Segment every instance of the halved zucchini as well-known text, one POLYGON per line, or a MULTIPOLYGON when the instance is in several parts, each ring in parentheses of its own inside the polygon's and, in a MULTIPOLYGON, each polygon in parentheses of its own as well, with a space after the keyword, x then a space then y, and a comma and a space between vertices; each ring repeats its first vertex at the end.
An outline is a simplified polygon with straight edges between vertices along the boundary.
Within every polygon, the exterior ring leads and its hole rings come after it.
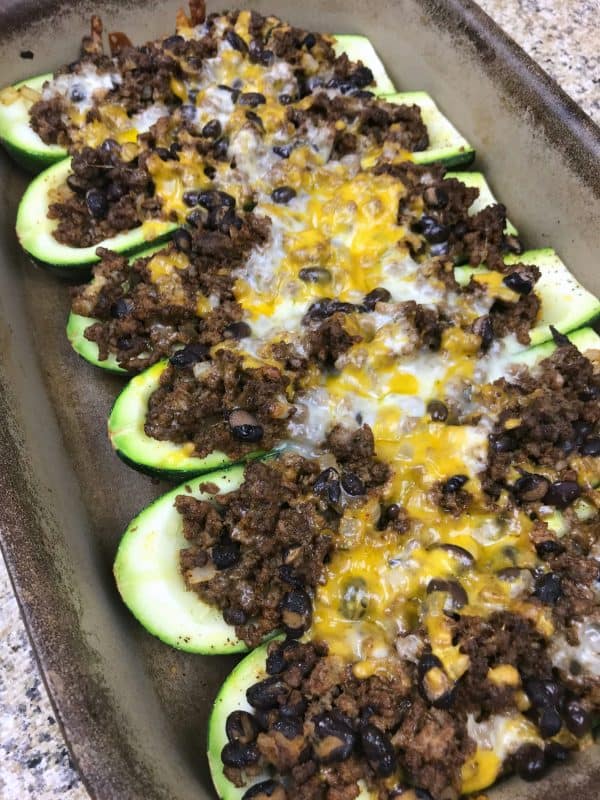
MULTIPOLYGON (((551 336, 549 325, 554 326, 559 332, 566 333, 588 324, 600 314, 600 301, 577 281, 553 249, 545 248, 526 252, 518 256, 508 256, 503 260, 508 264, 524 263, 535 265, 540 269, 541 275, 535 289, 542 302, 541 318, 530 333, 531 347, 535 346, 549 340, 551 336)), ((458 282, 464 286, 472 275, 476 276, 485 272, 484 268, 464 267, 455 268, 455 275, 458 282)))
MULTIPOLYGON (((126 370, 121 368, 112 354, 105 360, 100 360, 97 345, 85 338, 85 330, 99 320, 89 317, 84 317, 70 312, 67 324, 67 336, 72 346, 77 353, 91 364, 115 373, 128 374, 126 370)), ((473 172, 448 173, 448 177, 455 177, 466 185, 477 187, 480 192, 479 196, 468 211, 473 214, 489 205, 494 204, 496 201, 485 178, 481 173, 473 172)), ((150 255, 158 250, 161 246, 155 246, 135 254, 130 261, 150 255)), ((507 222, 506 232, 516 235, 517 231, 511 223, 507 222)))
POLYGON ((334 48, 337 55, 346 54, 351 61, 360 61, 372 71, 376 85, 374 90, 377 95, 387 95, 392 94, 396 91, 393 83, 387 73, 384 65, 368 38, 361 35, 335 34, 334 48))
POLYGON ((53 77, 52 72, 26 79, 0 91, 0 141, 14 160, 29 171, 37 172, 65 158, 68 154, 66 148, 59 145, 46 144, 32 128, 29 121, 29 111, 34 102, 24 95, 22 90, 26 87, 40 93, 44 83, 53 77))
MULTIPOLYGON (((221 612, 203 602, 192 592, 187 589, 179 569, 179 551, 188 545, 183 533, 182 518, 175 509, 174 502, 177 494, 189 494, 197 498, 210 500, 213 496, 200 488, 207 479, 197 478, 184 486, 179 487, 160 497, 141 512, 129 525, 120 543, 114 566, 114 573, 118 589, 123 600, 133 614, 148 631, 169 645, 188 652, 207 654, 224 654, 247 651, 247 646, 237 638, 233 627, 224 622, 221 612)), ((244 467, 239 466, 222 472, 211 474, 210 481, 224 493, 237 489, 243 483, 244 467)))
POLYGON ((38 262, 59 269, 62 273, 71 274, 75 271, 87 269, 90 265, 100 260, 96 253, 97 247, 105 247, 119 253, 135 252, 151 243, 156 244, 167 237, 178 227, 177 223, 152 220, 147 221, 135 229, 111 237, 89 247, 77 248, 59 243, 51 234, 57 223, 48 218, 51 192, 63 184, 70 173, 71 159, 67 158, 45 170, 30 183, 19 205, 16 226, 17 237, 24 250, 38 262))

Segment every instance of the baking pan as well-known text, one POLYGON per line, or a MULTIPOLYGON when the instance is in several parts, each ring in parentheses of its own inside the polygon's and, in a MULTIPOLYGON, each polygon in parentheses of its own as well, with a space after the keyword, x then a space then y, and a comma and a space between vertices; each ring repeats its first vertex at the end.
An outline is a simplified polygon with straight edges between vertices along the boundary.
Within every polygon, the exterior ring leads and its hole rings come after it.
MULTIPOLYGON (((16 207, 28 177, 0 156, 0 459, 0 523, 5 556, 41 669, 69 745, 90 794, 99 800, 200 800, 214 796, 204 755, 206 721, 216 689, 233 664, 232 659, 194 656, 174 651, 146 633, 120 603, 110 569, 119 537, 130 519, 165 488, 126 467, 112 454, 105 432, 106 417, 121 380, 91 369, 71 351, 63 331, 69 304, 66 286, 26 260, 13 235, 16 207)), ((528 246, 554 246, 580 280, 600 294, 600 274, 595 267, 600 246, 600 132, 580 109, 469 0, 389 0, 367 3, 362 0, 265 0, 246 4, 314 29, 369 35, 400 89, 426 89, 479 151, 478 167, 486 172, 498 197, 506 203, 528 246)), ((3 84, 49 70, 73 58, 92 12, 101 13, 107 30, 125 30, 138 42, 172 29, 178 2, 78 2, 39 0, 0 0, 0 72, 3 84), (19 57, 27 49, 35 54, 32 61, 19 57)), ((576 793, 579 800, 596 800, 600 777, 599 753, 595 746, 539 784, 505 781, 489 797, 557 800, 576 793)))

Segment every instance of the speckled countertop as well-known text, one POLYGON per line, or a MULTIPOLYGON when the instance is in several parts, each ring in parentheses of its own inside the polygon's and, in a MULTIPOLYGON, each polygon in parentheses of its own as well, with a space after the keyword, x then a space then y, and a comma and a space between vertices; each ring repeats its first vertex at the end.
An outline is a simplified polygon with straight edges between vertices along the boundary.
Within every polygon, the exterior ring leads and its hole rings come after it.
MULTIPOLYGON (((32 654, 3 563, 0 557, 0 797, 4 800, 86 800, 88 795, 72 766, 68 752, 56 722, 32 654)), ((596 121, 600 123, 600 58, 598 54, 598 27, 600 16, 600 0, 480 0, 480 4, 596 121)), ((127 800, 122 797, 109 800, 127 800)))

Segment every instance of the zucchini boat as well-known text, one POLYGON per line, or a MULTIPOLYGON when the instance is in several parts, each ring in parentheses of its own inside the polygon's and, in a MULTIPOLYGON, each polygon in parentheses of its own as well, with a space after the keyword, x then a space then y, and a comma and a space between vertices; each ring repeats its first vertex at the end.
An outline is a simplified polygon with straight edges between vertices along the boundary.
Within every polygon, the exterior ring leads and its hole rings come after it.
MULTIPOLYGON (((210 654, 225 654, 243 652, 249 649, 236 636, 234 627, 226 624, 220 611, 200 601, 198 597, 186 588, 179 568, 179 551, 186 547, 181 518, 174 508, 175 497, 184 491, 199 499, 209 499, 213 496, 201 488, 205 482, 201 477, 162 496, 140 513, 129 525, 120 543, 114 566, 114 574, 121 597, 132 613, 145 628, 164 642, 178 649, 193 653, 210 654)), ((211 474, 210 480, 223 494, 237 489, 243 481, 244 467, 239 466, 225 471, 211 474)))
MULTIPOLYGON (((507 264, 527 263, 537 266, 540 271, 540 277, 534 289, 542 301, 542 317, 529 332, 532 347, 548 341, 551 337, 550 325, 563 334, 590 324, 600 313, 600 301, 580 284, 552 248, 545 248, 526 252, 519 256, 508 256, 504 259, 507 264)), ((467 284, 472 276, 476 279, 486 274, 485 269, 463 266, 455 268, 455 276, 458 283, 462 285, 467 284)))
MULTIPOLYGON (((53 73, 30 77, 5 89, 0 92, 0 141, 12 158, 19 164, 32 172, 38 172, 68 156, 67 149, 59 145, 46 144, 32 128, 29 123, 29 112, 35 101, 35 94, 27 94, 27 89, 40 94, 45 82, 53 79, 53 73)), ((375 92, 379 95, 389 95, 395 93, 395 87, 388 75, 382 62, 368 38, 360 35, 335 35, 335 50, 338 55, 346 53, 352 61, 360 61, 372 71, 376 82, 375 92)))
POLYGON ((65 158, 68 154, 66 148, 59 145, 50 145, 45 143, 29 124, 29 111, 34 102, 35 93, 40 93, 45 82, 52 79, 53 75, 49 73, 26 79, 0 92, 0 141, 11 157, 28 171, 37 172, 65 158))
MULTIPOLYGON (((239 465, 229 469, 197 477, 164 494, 147 507, 129 524, 119 546, 114 567, 114 574, 121 597, 132 613, 149 632, 171 646, 188 652, 219 654, 242 652, 249 648, 236 637, 234 629, 224 621, 220 612, 206 604, 195 594, 187 589, 179 568, 179 552, 190 544, 183 534, 183 519, 174 506, 177 495, 185 495, 202 500, 211 500, 215 495, 206 489, 212 483, 223 493, 234 491, 244 482, 245 466, 239 465)), ((510 360, 499 361, 496 369, 490 376, 491 381, 504 375, 508 366, 518 364, 533 366, 549 356, 557 346, 551 341, 514 355, 510 360)), ((600 336, 588 327, 569 335, 570 341, 582 352, 600 348, 600 336)), ((564 517, 556 510, 547 520, 552 529, 560 534, 565 532, 564 517)), ((585 514, 585 502, 581 501, 581 514, 585 514)))
POLYGON ((100 260, 96 253, 97 247, 104 247, 118 253, 126 253, 138 251, 168 238, 178 226, 177 223, 154 220, 147 221, 135 229, 121 233, 89 247, 75 248, 60 243, 53 237, 52 232, 56 223, 48 217, 48 210, 51 203, 50 197, 58 188, 64 184, 70 172, 71 159, 64 159, 40 174, 30 183, 21 200, 17 214, 16 231, 19 242, 24 250, 39 263, 49 266, 66 275, 85 270, 100 260))
MULTIPOLYGON (((100 360, 97 344, 86 339, 85 330, 99 320, 82 316, 71 312, 68 318, 67 327, 67 336, 74 350, 83 358, 91 364, 111 372, 122 374, 129 374, 120 367, 113 354, 109 354, 108 359, 100 360)), ((490 187, 482 173, 472 172, 456 173, 447 173, 448 178, 456 178, 467 186, 479 188, 480 194, 469 210, 473 214, 496 202, 490 187)), ((153 247, 135 254, 129 261, 148 256, 157 251, 160 247, 153 247)), ((517 230, 511 222, 507 221, 506 233, 510 235, 517 235, 517 230)))

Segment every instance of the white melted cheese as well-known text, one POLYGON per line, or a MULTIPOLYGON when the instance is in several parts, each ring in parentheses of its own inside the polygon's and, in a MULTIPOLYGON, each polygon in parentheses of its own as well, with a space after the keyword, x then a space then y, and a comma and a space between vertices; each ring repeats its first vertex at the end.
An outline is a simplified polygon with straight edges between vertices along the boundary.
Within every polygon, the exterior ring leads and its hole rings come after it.
POLYGON ((83 63, 79 71, 60 75, 53 79, 43 88, 42 99, 47 101, 57 96, 63 97, 69 104, 73 104, 79 111, 85 112, 92 108, 95 101, 99 101, 111 90, 120 84, 122 80, 118 73, 99 72, 93 64, 83 63), (71 97, 74 89, 78 90, 83 96, 82 100, 76 101, 71 97))
POLYGON ((549 645, 549 654, 554 666, 563 673, 577 680, 577 675, 582 673, 587 677, 600 678, 600 621, 587 620, 583 622, 575 623, 579 643, 573 646, 567 642, 564 636, 556 636, 549 645))

